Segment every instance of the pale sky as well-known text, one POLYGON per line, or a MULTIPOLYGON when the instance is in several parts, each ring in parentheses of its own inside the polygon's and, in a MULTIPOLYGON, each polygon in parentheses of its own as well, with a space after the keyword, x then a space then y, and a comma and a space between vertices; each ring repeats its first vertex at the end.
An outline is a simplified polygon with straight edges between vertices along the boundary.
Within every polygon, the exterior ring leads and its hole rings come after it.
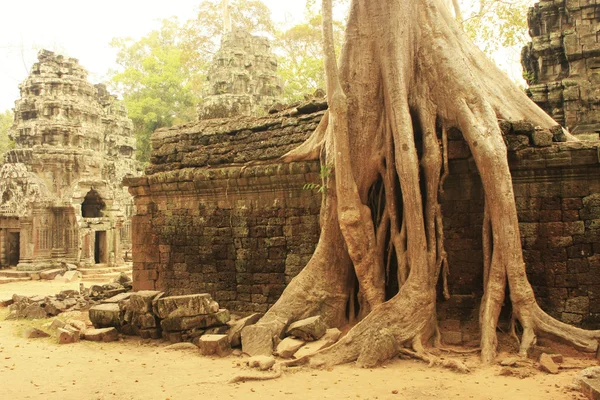
MULTIPOLYGON (((184 21, 193 17, 196 9, 202 0, 104 0, 97 2, 82 0, 38 0, 20 1, 4 1, 0 13, 0 112, 14 107, 14 101, 19 98, 18 85, 26 79, 28 69, 37 59, 37 49, 43 48, 76 58, 89 72, 89 80, 93 83, 101 82, 110 68, 116 68, 115 64, 116 52, 108 45, 113 37, 130 37, 139 38, 160 25, 158 21, 164 18, 175 16, 184 21)), ((262 0, 265 4, 271 8, 273 20, 280 22, 286 20, 301 19, 304 14, 304 0, 262 0)))
MULTIPOLYGON (((92 2, 88 0, 7 0, 2 5, 0 16, 0 112, 14 107, 14 101, 19 98, 18 86, 28 75, 27 71, 37 59, 37 49, 44 48, 78 59, 81 65, 89 71, 89 79, 93 84, 103 82, 109 69, 115 69, 116 51, 108 45, 114 37, 127 37, 140 38, 153 29, 160 27, 160 19, 176 16, 183 22, 195 16, 195 10, 202 0, 103 0, 99 2, 92 2)), ((305 7, 305 0, 262 0, 272 11, 272 18, 277 23, 300 21, 304 17, 305 7)), ((520 76, 519 49, 515 49, 511 55, 503 54, 495 59, 514 79, 520 76)), ((461 0, 462 4, 473 0, 461 0)))

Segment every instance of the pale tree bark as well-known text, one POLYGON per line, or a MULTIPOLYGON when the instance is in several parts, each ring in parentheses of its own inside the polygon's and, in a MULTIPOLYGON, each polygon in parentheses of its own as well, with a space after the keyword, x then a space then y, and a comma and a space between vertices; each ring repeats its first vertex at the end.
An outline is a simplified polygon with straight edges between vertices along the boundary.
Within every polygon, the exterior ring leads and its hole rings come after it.
POLYGON ((458 126, 468 144, 480 174, 485 194, 484 251, 484 293, 480 309, 481 357, 484 362, 493 362, 496 352, 496 328, 507 284, 510 288, 513 313, 524 329, 520 354, 525 355, 538 334, 548 334, 562 339, 585 351, 597 351, 600 332, 581 330, 555 320, 539 309, 525 272, 515 203, 505 144, 497 120, 528 120, 539 126, 548 128, 557 124, 538 107, 506 76, 471 43, 457 24, 444 0, 353 0, 340 61, 336 64, 331 24, 331 0, 323 0, 324 51, 329 111, 311 138, 284 157, 285 161, 320 159, 331 171, 321 213, 322 232, 316 251, 305 269, 292 281, 279 300, 258 323, 271 328, 274 335, 284 324, 313 315, 321 314, 330 326, 342 327, 357 316, 359 320, 338 343, 308 358, 317 365, 332 365, 358 360, 360 365, 373 366, 410 346, 418 358, 432 360, 423 347, 437 332, 436 307, 436 286, 439 277, 447 275, 439 194, 448 171, 446 129, 458 126), (385 296, 393 280, 400 288, 390 299, 385 296), (369 202, 374 190, 379 193, 379 208, 369 202), (360 300, 358 312, 349 306, 356 296, 360 300), (392 258, 398 274, 392 274, 392 258))

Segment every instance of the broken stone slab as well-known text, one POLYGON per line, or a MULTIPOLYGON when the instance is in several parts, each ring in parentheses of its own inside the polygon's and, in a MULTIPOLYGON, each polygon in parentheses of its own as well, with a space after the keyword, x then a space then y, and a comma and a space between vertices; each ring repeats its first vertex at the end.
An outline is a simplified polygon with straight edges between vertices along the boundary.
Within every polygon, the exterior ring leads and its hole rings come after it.
POLYGON ((558 366, 548 354, 544 353, 540 356, 539 363, 539 369, 546 372, 553 374, 557 374, 559 372, 559 368, 558 366))
POLYGON ((139 292, 132 293, 129 299, 129 304, 128 308, 132 311, 138 313, 148 313, 152 312, 152 302, 157 295, 162 292, 156 291, 137 291, 139 292))
POLYGON ((87 327, 86 323, 80 320, 74 320, 73 319, 66 321, 66 324, 69 325, 80 332, 80 333, 84 333, 87 329, 87 327))
POLYGON ((7 307, 13 304, 14 302, 12 298, 7 298, 9 299, 0 299, 0 307, 7 307))
POLYGON ((204 355, 216 355, 222 357, 228 355, 231 351, 229 340, 227 335, 204 335, 199 338, 198 345, 200 352, 204 355))
POLYGON ((52 280, 54 279, 64 271, 61 269, 50 269, 52 270, 41 271, 39 274, 41 279, 46 280, 52 280))
POLYGON ((118 331, 113 327, 109 328, 91 329, 88 329, 83 336, 85 340, 94 341, 110 342, 118 340, 118 331))
POLYGON ((69 326, 66 325, 65 328, 59 328, 57 329, 58 341, 59 344, 70 344, 79 341, 80 337, 80 332, 74 329, 67 329, 69 326))
POLYGON ((230 317, 229 311, 225 309, 221 309, 216 313, 204 315, 199 315, 191 317, 168 317, 161 321, 161 328, 166 331, 183 331, 198 328, 202 329, 215 326, 224 325, 229 321, 230 317))
POLYGON ((600 367, 591 367, 583 370, 577 374, 573 381, 575 386, 579 387, 581 391, 588 399, 593 400, 600 400, 600 367))
POLYGON ((21 314, 21 318, 30 319, 43 319, 48 317, 47 313, 46 312, 39 304, 31 304, 26 307, 20 314, 21 314))
POLYGON ((562 364, 564 361, 564 356, 563 358, 562 354, 549 354, 550 358, 557 364, 562 364))
POLYGON ((264 314, 260 313, 256 313, 249 316, 236 321, 229 331, 229 336, 230 342, 232 347, 237 347, 241 345, 241 331, 247 326, 253 325, 261 319, 264 314))
POLYGON ((203 315, 217 313, 219 309, 218 303, 213 300, 210 294, 194 294, 192 295, 162 297, 156 301, 155 310, 157 316, 162 319, 169 317, 193 317, 199 315, 203 315))
POLYGON ((118 303, 125 300, 129 299, 133 293, 129 292, 130 293, 123 293, 117 294, 109 298, 101 300, 102 303, 118 303))
POLYGON ((271 369, 275 364, 275 360, 273 357, 269 356, 259 355, 260 356, 255 356, 250 358, 248 361, 248 366, 252 368, 256 368, 262 371, 265 371, 271 369))
POLYGON ((271 356, 273 352, 273 338, 269 329, 262 325, 250 325, 242 329, 241 333, 242 351, 252 357, 262 355, 267 356, 271 356))
POLYGON ((314 341, 319 339, 325 335, 327 328, 320 316, 316 316, 308 318, 293 323, 288 327, 287 332, 288 335, 291 335, 303 340, 308 341, 314 341))
POLYGON ((67 310, 67 305, 62 301, 56 299, 48 298, 47 297, 44 309, 48 315, 49 314, 51 316, 55 316, 67 310))
POLYGON ((96 305, 90 308, 89 313, 89 318, 95 328, 102 328, 115 327, 117 328, 121 326, 121 311, 118 304, 112 303, 105 304, 96 305))
POLYGON ((64 273, 62 276, 58 275, 54 279, 57 280, 64 282, 73 282, 80 279, 81 277, 81 273, 75 270, 71 270, 64 273))
POLYGON ((51 336, 47 333, 37 328, 32 327, 25 330, 22 335, 25 338, 31 339, 36 338, 43 338, 51 336))
POLYGON ((289 337, 282 340, 278 345, 276 349, 276 353, 279 357, 286 358, 291 358, 301 347, 305 345, 305 341, 289 337))
POLYGON ((330 328, 332 329, 327 329, 326 334, 320 339, 316 341, 307 343, 302 347, 293 355, 297 359, 314 353, 332 345, 338 341, 341 335, 341 331, 336 328, 330 328))

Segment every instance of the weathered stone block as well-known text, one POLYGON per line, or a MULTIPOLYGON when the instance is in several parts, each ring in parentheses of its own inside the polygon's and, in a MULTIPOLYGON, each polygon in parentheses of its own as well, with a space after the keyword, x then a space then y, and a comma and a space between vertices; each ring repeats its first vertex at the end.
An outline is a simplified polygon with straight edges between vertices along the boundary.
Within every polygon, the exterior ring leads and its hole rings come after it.
POLYGON ((242 350, 245 353, 251 356, 259 356, 257 355, 271 356, 273 352, 273 339, 270 330, 263 326, 259 325, 252 325, 244 327, 241 332, 242 350))
POLYGON ((83 336, 85 340, 93 341, 97 341, 110 342, 118 340, 118 331, 114 328, 110 328, 92 329, 86 330, 83 336))
POLYGON ((241 333, 244 328, 251 325, 255 324, 265 314, 259 313, 255 313, 237 321, 231 328, 228 335, 229 337, 230 343, 232 347, 237 347, 241 345, 241 333))
POLYGON ((303 320, 297 321, 291 324, 287 330, 287 334, 291 335, 306 341, 312 341, 320 339, 326 332, 327 328, 323 322, 321 316, 315 316, 303 320))
POLYGON ((219 305, 212 298, 209 294, 196 294, 192 295, 164 297, 157 300, 155 307, 155 313, 159 318, 176 317, 192 317, 194 316, 215 313, 219 311, 219 305))
POLYGON ((216 355, 222 357, 228 355, 231 351, 229 340, 227 335, 204 335, 199 338, 198 344, 199 349, 200 347, 200 352, 204 355, 216 355))
POLYGON ((117 328, 121 326, 122 313, 120 309, 118 304, 114 303, 109 303, 105 304, 102 304, 91 307, 89 311, 89 317, 94 327, 99 328, 115 327, 117 328))
POLYGON ((296 339, 289 337, 287 337, 280 342, 277 346, 276 350, 276 354, 280 357, 285 358, 290 358, 303 346, 307 343, 303 340, 296 339))
POLYGON ((221 309, 216 313, 203 315, 199 315, 191 317, 167 317, 161 321, 161 326, 164 331, 183 331, 193 329, 204 328, 226 324, 230 319, 229 311, 225 309, 221 309))
POLYGON ((152 302, 156 296, 162 292, 156 291, 146 290, 142 290, 132 294, 129 299, 129 309, 134 312, 139 313, 148 313, 152 312, 152 302))
POLYGON ((294 355, 295 358, 300 358, 314 353, 320 350, 330 346, 337 342, 341 335, 341 332, 336 328, 332 328, 327 330, 325 335, 320 339, 316 341, 307 343, 297 351, 294 355))

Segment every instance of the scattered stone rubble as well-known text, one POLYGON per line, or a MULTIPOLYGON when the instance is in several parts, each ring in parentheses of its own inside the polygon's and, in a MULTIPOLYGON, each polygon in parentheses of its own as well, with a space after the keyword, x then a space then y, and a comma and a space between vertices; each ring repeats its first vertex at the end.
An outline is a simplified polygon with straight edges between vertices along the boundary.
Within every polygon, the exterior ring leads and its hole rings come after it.
POLYGON ((103 300, 131 290, 132 284, 130 280, 123 274, 118 281, 101 285, 94 285, 85 289, 81 283, 80 290, 64 290, 57 294, 52 296, 23 296, 15 294, 11 299, 3 301, 0 306, 9 307, 10 314, 6 318, 10 320, 23 319, 41 319, 56 316, 67 311, 79 311, 88 309, 91 306, 103 300))

